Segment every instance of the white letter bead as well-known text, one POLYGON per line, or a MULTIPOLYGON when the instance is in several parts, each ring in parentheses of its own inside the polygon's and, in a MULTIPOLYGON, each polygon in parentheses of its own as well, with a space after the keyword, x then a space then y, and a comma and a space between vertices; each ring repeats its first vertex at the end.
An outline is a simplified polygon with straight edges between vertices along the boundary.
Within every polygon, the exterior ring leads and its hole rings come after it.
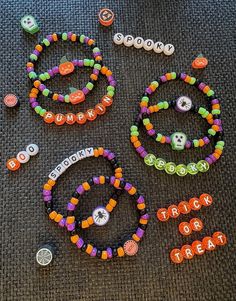
POLYGON ((62 164, 65 169, 67 169, 71 164, 72 166, 72 162, 68 159, 70 158, 67 158, 63 160, 61 164, 62 164))
POLYGON ((113 42, 118 45, 121 45, 123 42, 124 38, 123 34, 119 33, 116 33, 113 38, 113 42))
POLYGON ((63 166, 62 164, 59 164, 55 169, 58 173, 60 175, 66 170, 63 166))
POLYGON ((175 50, 173 45, 171 44, 166 44, 164 47, 164 54, 170 56, 168 55, 172 55, 174 51, 175 50))
POLYGON ((159 41, 155 43, 153 49, 155 53, 159 53, 163 52, 164 48, 164 44, 161 42, 159 41))
POLYGON ((72 155, 69 157, 69 159, 73 165, 75 163, 78 161, 79 161, 78 155, 76 153, 72 155))
POLYGON ((154 42, 150 39, 148 39, 144 41, 143 48, 147 51, 148 51, 152 50, 154 46, 154 42))
POLYGON ((85 149, 86 157, 90 157, 94 155, 94 150, 91 146, 91 148, 87 148, 85 149))
POLYGON ((35 156, 39 151, 39 147, 35 144, 31 144, 26 147, 26 152, 31 156, 35 156))
POLYGON ((55 170, 53 170, 49 175, 48 177, 53 180, 57 180, 58 176, 59 178, 59 173, 55 170))
POLYGON ((16 157, 16 158, 20 163, 24 163, 28 162, 30 158, 29 154, 25 151, 22 151, 18 153, 16 157))
POLYGON ((144 39, 141 37, 136 37, 134 40, 134 47, 138 49, 142 48, 144 43, 144 39))
POLYGON ((129 35, 127 35, 124 37, 124 41, 123 42, 125 46, 129 47, 133 45, 134 41, 134 40, 133 36, 129 35))
POLYGON ((81 160, 85 158, 86 157, 86 153, 85 150, 81 150, 77 152, 77 153, 79 160, 81 160))

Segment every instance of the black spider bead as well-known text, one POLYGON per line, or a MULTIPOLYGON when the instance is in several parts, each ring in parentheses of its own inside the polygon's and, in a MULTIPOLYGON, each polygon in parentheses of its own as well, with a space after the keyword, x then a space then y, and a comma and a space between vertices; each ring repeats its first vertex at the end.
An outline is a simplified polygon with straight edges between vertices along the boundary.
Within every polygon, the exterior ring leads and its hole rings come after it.
POLYGON ((96 257, 99 258, 101 258, 102 254, 102 251, 99 249, 97 249, 96 257))
POLYGON ((144 209, 139 211, 140 216, 141 215, 144 215, 149 212, 149 209, 147 208, 144 209))
POLYGON ((85 252, 87 248, 87 244, 85 243, 84 243, 81 249, 81 251, 85 252))
POLYGON ((169 100, 169 106, 174 107, 175 107, 176 103, 176 101, 175 100, 171 100, 170 102, 169 100))

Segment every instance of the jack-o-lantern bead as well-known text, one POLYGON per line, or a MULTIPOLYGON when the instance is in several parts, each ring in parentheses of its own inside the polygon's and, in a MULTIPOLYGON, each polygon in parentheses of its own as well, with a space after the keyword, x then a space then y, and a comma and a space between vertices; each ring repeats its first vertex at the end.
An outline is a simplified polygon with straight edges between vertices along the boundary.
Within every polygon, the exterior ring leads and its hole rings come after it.
POLYGON ((61 75, 66 75, 72 73, 74 70, 74 66, 72 62, 66 61, 68 62, 61 63, 59 66, 59 71, 61 75))
POLYGON ((85 100, 85 96, 83 92, 84 91, 78 90, 77 90, 73 92, 69 95, 69 99, 72 104, 77 104, 83 102, 85 100))

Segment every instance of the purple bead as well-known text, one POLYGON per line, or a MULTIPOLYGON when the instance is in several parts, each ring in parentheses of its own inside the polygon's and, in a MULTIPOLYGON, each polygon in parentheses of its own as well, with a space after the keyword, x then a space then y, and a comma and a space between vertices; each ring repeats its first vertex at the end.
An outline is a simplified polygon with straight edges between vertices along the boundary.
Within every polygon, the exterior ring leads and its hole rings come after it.
POLYGON ((105 149, 103 153, 103 157, 105 158, 109 155, 110 151, 106 149, 105 149))
POLYGON ((217 104, 219 104, 219 100, 217 99, 213 99, 211 102, 212 105, 217 104))
POLYGON ((203 139, 203 140, 205 144, 209 144, 210 141, 208 137, 205 136, 203 139))
POLYGON ((160 78, 160 79, 162 82, 166 82, 167 80, 166 76, 164 75, 163 74, 160 78))
POLYGON ((40 54, 38 50, 35 49, 33 52, 33 54, 36 54, 34 55, 39 56, 39 54, 40 54))
POLYGON ((191 146, 191 143, 188 139, 185 144, 185 146, 188 150, 191 146))
POLYGON ((99 75, 100 70, 99 72, 99 70, 94 68, 93 70, 93 74, 98 75, 99 75))
POLYGON ((136 151, 140 154, 144 151, 144 147, 140 146, 137 148, 136 147, 136 151))
POLYGON ((223 130, 222 126, 219 126, 219 132, 222 132, 223 130))
POLYGON ((142 107, 141 110, 142 115, 143 113, 147 113, 147 109, 148 110, 146 107, 142 107))
POLYGON ((93 181, 95 185, 99 185, 100 182, 98 177, 93 177, 93 181))
POLYGON ((144 203, 144 197, 141 195, 140 195, 136 202, 139 204, 144 203))
POLYGON ((73 33, 72 32, 68 32, 67 35, 70 40, 73 33))
POLYGON ((127 182, 124 188, 127 192, 128 191, 133 187, 132 184, 131 184, 127 182))
POLYGON ((69 202, 67 205, 67 210, 70 211, 74 211, 75 209, 75 205, 69 202))
POLYGON ((141 218, 147 220, 149 220, 150 216, 149 214, 144 214, 146 215, 142 215, 141 218))
POLYGON ((46 196, 46 194, 43 198, 45 202, 48 202, 52 200, 52 196, 50 195, 46 196))
POLYGON ((152 94, 153 92, 149 87, 145 89, 145 92, 149 94, 152 94))
POLYGON ((75 66, 79 65, 78 64, 78 59, 77 61, 76 59, 72 61, 72 64, 75 66))
POLYGON ((114 176, 111 176, 110 179, 110 184, 113 185, 116 179, 114 176))
POLYGON ((152 136, 156 134, 154 133, 156 133, 154 129, 151 129, 147 131, 148 135, 152 136))
POLYGON ((85 192, 85 191, 82 185, 81 185, 75 190, 81 195, 85 192))
POLYGON ((43 192, 43 196, 44 195, 46 196, 51 195, 51 191, 49 190, 45 190, 44 188, 43 192))
POLYGON ((107 249, 107 254, 109 259, 113 258, 112 257, 112 250, 109 246, 107 249))
POLYGON ((206 84, 202 82, 201 82, 198 87, 201 91, 202 90, 205 88, 206 84))
POLYGON ((170 144, 171 142, 171 138, 168 136, 166 136, 166 143, 170 144))
POLYGON ((181 73, 180 77, 182 80, 186 80, 185 79, 187 75, 185 73, 181 73))
POLYGON ((114 87, 116 87, 116 81, 114 80, 109 83, 109 84, 114 87))
POLYGON ((58 95, 58 99, 60 102, 64 102, 64 96, 61 94, 58 95))
POLYGON ((68 231, 73 231, 75 228, 75 223, 71 223, 73 224, 67 224, 67 227, 68 231))
POLYGON ((49 70, 48 71, 49 74, 52 78, 54 75, 53 70, 51 69, 49 70))
POLYGON ((209 156, 213 162, 213 163, 217 161, 217 160, 212 154, 210 155, 209 156))
POLYGON ((113 76, 111 75, 107 77, 107 79, 109 82, 114 80, 113 76))
POLYGON ((59 69, 58 66, 56 66, 52 68, 52 70, 55 75, 59 73, 59 69))
POLYGON ((31 103, 35 102, 36 100, 36 98, 30 98, 29 101, 31 103))
POLYGON ((27 67, 27 71, 28 73, 32 71, 34 71, 33 67, 27 67))
POLYGON ((78 65, 79 67, 83 67, 84 65, 84 61, 82 60, 78 60, 78 65))
POLYGON ((86 43, 89 41, 89 37, 85 37, 84 40, 85 44, 86 43))
POLYGON ((143 230, 140 228, 138 228, 136 232, 136 234, 139 238, 143 238, 142 237, 144 234, 144 230, 143 230))
POLYGON ((222 123, 220 119, 215 119, 214 122, 215 125, 219 125, 219 127, 222 123))
POLYGON ((32 108, 34 108, 40 105, 39 104, 38 102, 33 102, 31 105, 32 108))
POLYGON ((95 247, 93 247, 92 252, 90 254, 91 257, 95 257, 97 252, 97 248, 95 247))
POLYGON ((144 151, 139 155, 143 158, 145 158, 146 157, 148 153, 145 151, 144 151))
POLYGON ((115 158, 115 154, 111 152, 108 154, 108 159, 111 160, 115 158))
POLYGON ((49 35, 46 37, 50 43, 53 42, 53 38, 52 35, 49 35))
POLYGON ((88 94, 90 90, 86 87, 85 86, 82 90, 82 91, 86 96, 88 94))
POLYGON ((212 158, 206 157, 205 160, 206 161, 211 165, 213 162, 211 159, 212 158))
POLYGON ((95 52, 97 53, 93 53, 93 57, 96 58, 96 57, 101 55, 101 52, 95 52))
POLYGON ((65 218, 62 218, 60 222, 57 224, 61 227, 64 227, 65 225, 65 218))
POLYGON ((81 248, 83 246, 84 242, 82 238, 79 238, 79 239, 76 244, 78 248, 81 248))
POLYGON ((47 88, 46 87, 44 84, 40 84, 39 86, 39 90, 42 91, 47 88))

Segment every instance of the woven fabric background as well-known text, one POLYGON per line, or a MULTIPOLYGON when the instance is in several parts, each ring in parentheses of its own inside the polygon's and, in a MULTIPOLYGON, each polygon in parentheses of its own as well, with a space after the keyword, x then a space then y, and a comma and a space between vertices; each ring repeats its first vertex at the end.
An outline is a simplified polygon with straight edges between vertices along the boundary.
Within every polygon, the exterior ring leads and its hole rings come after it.
MULTIPOLYGON (((1 160, 2 164, 1 195, 1 301, 76 300, 111 301, 203 300, 236 300, 235 251, 235 131, 233 127, 235 107, 235 1, 202 1, 156 1, 105 1, 45 0, 31 1, 1 0, 1 43, 1 62, 0 67, 1 97, 8 93, 17 93, 21 103, 19 109, 8 109, 1 104, 1 160), (144 239, 141 243, 138 255, 132 258, 127 257, 106 262, 90 258, 71 244, 67 233, 48 220, 44 210, 41 194, 42 187, 50 171, 65 158, 78 150, 90 146, 103 146, 116 152, 123 167, 125 178, 135 185, 146 198, 152 217, 144 239), (150 82, 167 71, 184 71, 204 80, 211 85, 222 102, 222 117, 224 121, 226 147, 222 159, 210 169, 208 173, 182 178, 165 174, 145 165, 136 154, 129 141, 129 131, 138 109, 138 103, 145 88, 150 82), (114 103, 107 114, 84 126, 57 126, 45 124, 30 108, 27 97, 30 87, 25 70, 25 65, 34 45, 46 35, 55 31, 83 33, 95 38, 104 56, 104 63, 111 68, 118 83, 114 103), (224 232, 228 238, 228 245, 179 265, 172 264, 169 259, 169 250, 218 231, 224 232), (167 223, 161 223, 156 220, 155 213, 157 209, 203 193, 211 193, 215 201, 211 207, 167 223), (112 39, 116 32, 171 43, 176 47, 175 54, 170 57, 113 44, 112 39), (39 144, 40 152, 15 173, 8 172, 5 167, 6 160, 25 148, 30 143, 39 144), (53 262, 49 267, 42 269, 35 262, 36 249, 46 241, 56 246, 56 254, 53 262), (177 233, 179 221, 189 220, 193 215, 201 218, 204 224, 203 231, 186 238, 177 233), (26 14, 32 14, 38 21, 41 32, 32 36, 21 29, 20 18, 26 14), (114 25, 106 29, 98 24, 97 13, 103 7, 110 7, 116 14, 114 25), (191 66, 192 59, 201 52, 209 59, 209 66, 203 71, 192 71, 191 66)), ((116 242, 136 227, 137 219, 134 205, 123 195, 107 226, 98 229, 94 227, 84 232, 85 238, 102 246, 116 242)), ((67 171, 59 180, 55 190, 58 211, 65 212, 66 202, 77 185, 91 176, 100 174, 111 175, 111 171, 107 163, 93 158, 81 161, 67 171)), ((151 116, 156 127, 165 134, 180 129, 193 138, 206 132, 207 125, 199 116, 188 114, 184 116, 170 110, 151 116)), ((40 59, 37 70, 44 71, 59 63, 61 57, 66 54, 69 59, 91 57, 91 51, 61 42, 47 49, 40 59)), ((192 160, 198 160, 211 151, 211 147, 179 153, 173 152, 169 147, 154 143, 142 132, 141 139, 147 148, 167 160, 186 163, 192 160)), ((160 88, 151 101, 175 99, 179 95, 189 95, 195 103, 207 106, 206 99, 195 89, 178 82, 171 82, 160 88)), ((97 205, 104 203, 110 192, 108 186, 92 190, 81 202, 77 216, 86 216, 97 205)), ((46 83, 54 90, 66 93, 69 86, 81 87, 85 83, 90 71, 79 70, 62 81, 60 76, 46 83)), ((92 92, 78 110, 89 108, 105 93, 106 81, 102 77, 92 92)), ((56 112, 77 111, 67 105, 57 104, 40 97, 40 102, 47 108, 56 112)))

